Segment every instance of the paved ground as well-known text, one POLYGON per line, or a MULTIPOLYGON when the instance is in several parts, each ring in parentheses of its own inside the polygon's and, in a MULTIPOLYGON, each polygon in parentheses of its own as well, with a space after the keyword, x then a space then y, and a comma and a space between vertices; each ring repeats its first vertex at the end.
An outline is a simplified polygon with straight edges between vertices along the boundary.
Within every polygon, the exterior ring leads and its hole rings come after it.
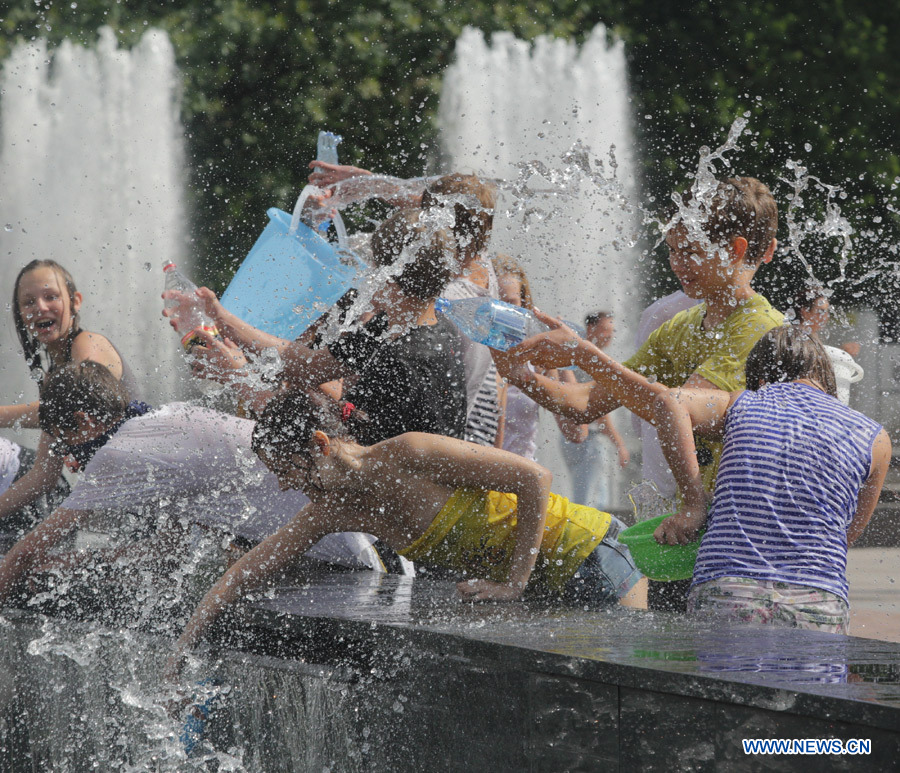
POLYGON ((854 548, 849 551, 848 568, 848 577, 850 588, 851 616, 850 635, 900 642, 900 548, 854 548))

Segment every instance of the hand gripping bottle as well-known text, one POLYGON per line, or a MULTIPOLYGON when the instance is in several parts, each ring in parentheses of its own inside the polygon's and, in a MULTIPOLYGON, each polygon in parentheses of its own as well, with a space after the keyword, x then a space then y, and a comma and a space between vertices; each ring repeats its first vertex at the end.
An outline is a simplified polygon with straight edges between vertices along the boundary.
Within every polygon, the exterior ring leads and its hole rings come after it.
POLYGON ((212 319, 207 315, 199 298, 196 297, 197 286, 181 272, 173 261, 167 259, 163 266, 165 277, 164 290, 177 292, 181 298, 165 298, 165 308, 177 311, 170 318, 177 332, 182 336, 181 343, 187 353, 195 346, 204 344, 203 339, 198 335, 198 331, 203 330, 215 337, 221 337, 212 319))
MULTIPOLYGON (((461 332, 473 341, 501 351, 506 351, 531 336, 548 331, 548 327, 542 323, 527 309, 489 298, 469 298, 454 300, 439 298, 435 302, 435 311, 451 320, 461 332)), ((565 323, 580 335, 584 336, 584 330, 579 326, 565 323)))

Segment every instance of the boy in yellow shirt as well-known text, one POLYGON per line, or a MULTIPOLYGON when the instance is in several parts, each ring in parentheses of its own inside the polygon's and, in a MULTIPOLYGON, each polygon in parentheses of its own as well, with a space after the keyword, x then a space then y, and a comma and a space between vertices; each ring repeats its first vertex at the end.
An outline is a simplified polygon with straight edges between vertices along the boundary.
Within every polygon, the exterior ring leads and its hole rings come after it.
MULTIPOLYGON (((665 239, 669 250, 669 262, 686 295, 703 302, 680 313, 657 329, 624 365, 665 386, 732 391, 743 389, 745 359, 756 342, 769 330, 783 323, 783 315, 750 285, 759 267, 772 259, 777 243, 777 206, 767 186, 755 178, 739 177, 720 181, 714 193, 704 201, 686 194, 682 211, 669 224, 665 239)), ((563 326, 533 337, 506 353, 494 352, 500 373, 546 408, 582 423, 590 422, 623 405, 650 422, 652 418, 639 400, 632 400, 626 387, 613 393, 593 381, 577 384, 556 382, 520 366, 527 361, 544 368, 577 365, 593 377, 607 369, 596 357, 595 347, 563 326)), ((698 456, 707 490, 712 492, 721 447, 698 439, 698 456)))

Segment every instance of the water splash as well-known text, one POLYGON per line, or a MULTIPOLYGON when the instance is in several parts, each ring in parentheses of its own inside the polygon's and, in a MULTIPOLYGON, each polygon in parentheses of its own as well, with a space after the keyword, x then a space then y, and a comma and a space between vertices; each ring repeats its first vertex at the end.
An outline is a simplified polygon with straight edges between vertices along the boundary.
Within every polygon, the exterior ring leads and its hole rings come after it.
POLYGON ((788 256, 797 258, 805 269, 811 282, 830 287, 836 283, 847 281, 847 266, 854 249, 852 237, 856 231, 843 214, 837 200, 845 196, 840 186, 827 184, 809 173, 806 167, 796 161, 787 160, 786 169, 794 174, 792 178, 779 178, 791 188, 785 219, 788 230, 788 256), (834 239, 838 240, 837 276, 826 283, 817 278, 810 260, 804 252, 804 242, 809 238, 820 239, 834 239), (820 221, 806 205, 804 197, 809 192, 825 197, 819 204, 824 213, 820 221), (804 209, 809 213, 803 217, 804 209))
MULTIPOLYGON (((725 142, 713 150, 706 146, 700 147, 697 168, 693 175, 693 181, 689 190, 691 196, 687 197, 678 192, 673 192, 671 198, 675 206, 675 212, 668 222, 660 224, 660 232, 663 238, 676 226, 684 227, 686 234, 686 240, 699 246, 702 251, 708 254, 718 254, 723 261, 728 257, 721 252, 720 245, 712 244, 704 227, 715 210, 715 200, 722 172, 717 168, 716 161, 730 170, 731 164, 727 154, 739 150, 739 141, 746 129, 748 122, 747 117, 737 117, 731 125, 725 142)), ((694 260, 701 259, 695 255, 694 260)))

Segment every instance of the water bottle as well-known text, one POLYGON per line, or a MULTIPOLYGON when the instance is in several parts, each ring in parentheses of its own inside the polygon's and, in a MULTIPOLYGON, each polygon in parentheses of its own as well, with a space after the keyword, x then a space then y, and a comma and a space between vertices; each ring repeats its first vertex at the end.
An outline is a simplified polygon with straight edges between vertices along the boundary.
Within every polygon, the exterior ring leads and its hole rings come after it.
MULTIPOLYGON (((530 310, 490 298, 470 298, 455 300, 439 298, 435 302, 436 313, 446 316, 457 326, 460 331, 473 341, 501 351, 505 351, 517 345, 527 338, 550 329, 538 320, 530 310)), ((584 330, 579 326, 565 323, 580 335, 584 336, 584 330)))
POLYGON ((184 350, 189 353, 195 345, 204 345, 204 340, 199 334, 200 329, 220 339, 221 337, 213 321, 206 313, 202 301, 196 297, 197 286, 179 270, 173 261, 167 259, 163 266, 165 277, 164 290, 180 293, 183 298, 165 298, 165 308, 178 310, 176 314, 170 317, 177 332, 182 336, 181 341, 184 350))
MULTIPOLYGON (((331 132, 324 131, 320 131, 318 136, 317 147, 317 155, 316 160, 335 165, 339 164, 337 149, 338 144, 342 141, 342 137, 331 132)), ((327 231, 330 223, 331 222, 326 220, 317 226, 319 231, 327 231)))
POLYGON ((342 141, 342 137, 331 132, 320 131, 318 136, 317 149, 317 160, 326 163, 337 165, 338 163, 337 145, 342 141))

